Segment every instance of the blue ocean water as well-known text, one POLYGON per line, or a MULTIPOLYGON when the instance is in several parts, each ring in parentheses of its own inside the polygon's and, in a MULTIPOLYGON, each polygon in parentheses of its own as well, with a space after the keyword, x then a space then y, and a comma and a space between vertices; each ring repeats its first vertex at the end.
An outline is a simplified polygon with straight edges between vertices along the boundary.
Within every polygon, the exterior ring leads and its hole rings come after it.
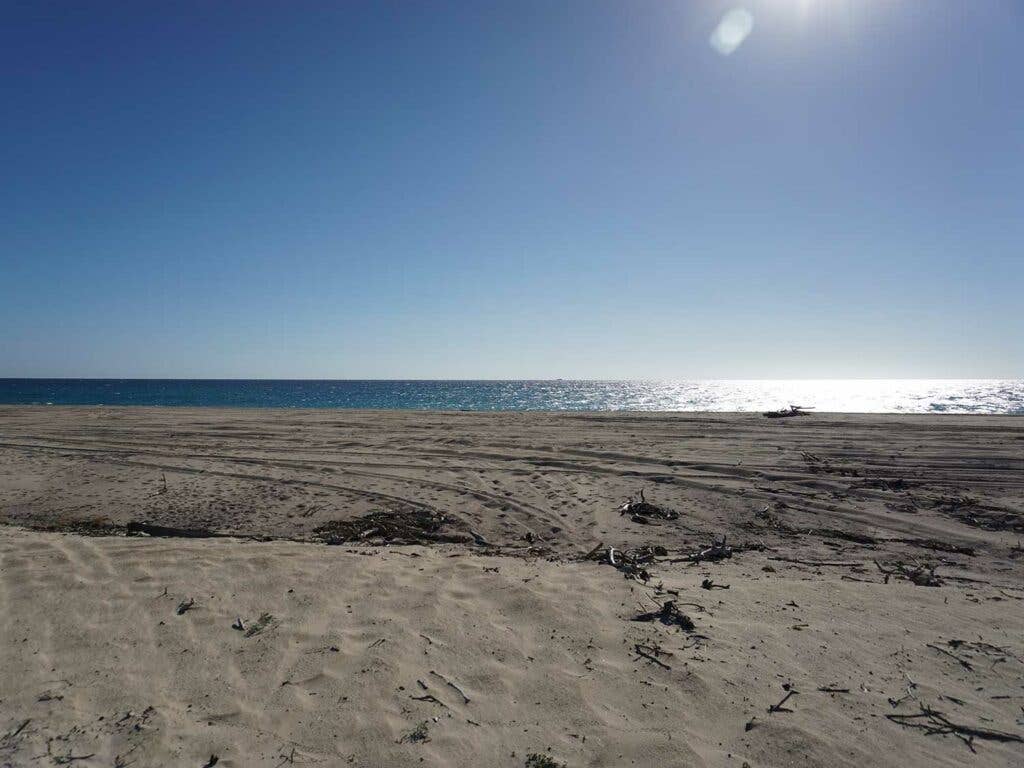
POLYGON ((0 379, 0 404, 29 404, 417 409, 493 411, 543 410, 724 411, 761 411, 796 404, 830 412, 1024 414, 1024 380, 784 380, 648 381, 517 380, 500 381, 398 380, 170 380, 143 379, 0 379))

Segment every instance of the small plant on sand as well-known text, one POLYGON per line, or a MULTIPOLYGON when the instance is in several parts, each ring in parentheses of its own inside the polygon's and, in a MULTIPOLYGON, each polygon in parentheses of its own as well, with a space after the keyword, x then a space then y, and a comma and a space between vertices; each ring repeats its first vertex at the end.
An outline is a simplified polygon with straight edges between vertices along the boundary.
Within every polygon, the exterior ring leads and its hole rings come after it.
POLYGON ((428 725, 427 721, 422 721, 410 732, 402 736, 400 743, 410 742, 417 743, 429 741, 428 729, 428 725))
POLYGON ((532 753, 527 756, 525 764, 525 768, 567 768, 566 764, 559 762, 548 756, 536 753, 532 753))

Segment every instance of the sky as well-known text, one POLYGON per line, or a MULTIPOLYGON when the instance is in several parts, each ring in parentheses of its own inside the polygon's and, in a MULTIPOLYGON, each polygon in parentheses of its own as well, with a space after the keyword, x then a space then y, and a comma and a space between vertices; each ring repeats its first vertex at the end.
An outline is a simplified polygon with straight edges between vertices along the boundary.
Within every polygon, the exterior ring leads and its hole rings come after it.
POLYGON ((1024 376, 1024 4, 1016 0, 867 0, 399 2, 4 2, 0 13, 0 377, 415 378, 1007 378, 1024 376))

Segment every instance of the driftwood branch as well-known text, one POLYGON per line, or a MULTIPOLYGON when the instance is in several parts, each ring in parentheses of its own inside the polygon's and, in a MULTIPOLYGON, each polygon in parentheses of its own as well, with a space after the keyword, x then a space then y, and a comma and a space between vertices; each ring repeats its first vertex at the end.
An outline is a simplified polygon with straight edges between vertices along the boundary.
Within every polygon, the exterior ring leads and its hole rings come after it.
POLYGON ((1001 742, 1024 743, 1024 737, 1016 734, 975 726, 957 723, 949 720, 943 713, 921 703, 921 712, 913 714, 887 714, 886 718, 902 726, 924 730, 927 735, 939 734, 944 735, 951 734, 963 741, 971 751, 975 752, 973 742, 975 738, 1001 742))

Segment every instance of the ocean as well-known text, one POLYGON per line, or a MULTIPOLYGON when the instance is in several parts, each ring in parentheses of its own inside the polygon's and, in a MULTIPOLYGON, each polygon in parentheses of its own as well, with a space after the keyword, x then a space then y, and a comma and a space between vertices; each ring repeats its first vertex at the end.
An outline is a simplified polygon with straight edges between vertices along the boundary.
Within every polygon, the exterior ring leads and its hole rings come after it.
POLYGON ((0 379, 0 404, 109 405, 463 410, 480 411, 562 410, 567 411, 760 411, 782 408, 794 403, 826 412, 1024 414, 1024 380, 756 380, 600 381, 572 380, 348 380, 0 379))

